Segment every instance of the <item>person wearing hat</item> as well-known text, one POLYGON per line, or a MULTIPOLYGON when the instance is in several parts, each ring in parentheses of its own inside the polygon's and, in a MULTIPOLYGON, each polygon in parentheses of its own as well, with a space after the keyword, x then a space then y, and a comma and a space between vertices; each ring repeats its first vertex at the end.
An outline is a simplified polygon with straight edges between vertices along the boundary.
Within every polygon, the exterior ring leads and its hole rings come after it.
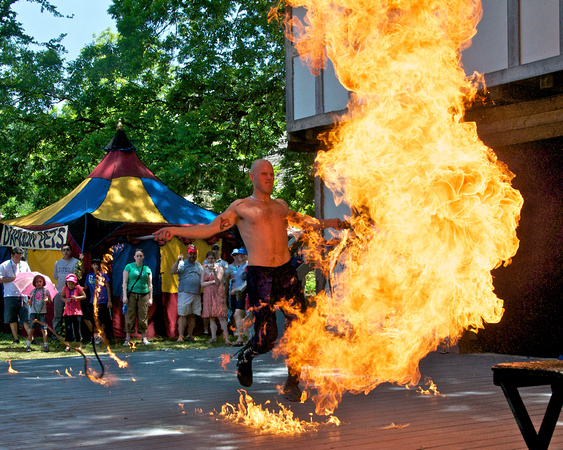
POLYGON ((69 343, 72 336, 74 341, 78 346, 78 350, 81 350, 82 334, 81 330, 83 313, 81 307, 81 301, 87 298, 82 286, 78 285, 78 280, 76 274, 70 272, 65 279, 65 286, 62 288, 61 299, 65 306, 63 313, 65 324, 65 338, 67 346, 64 351, 66 352, 70 351, 69 343))
POLYGON ((19 247, 13 247, 10 252, 10 259, 0 264, 0 281, 4 286, 4 323, 9 324, 13 337, 13 344, 19 344, 18 319, 24 325, 27 335, 29 335, 29 315, 28 308, 22 302, 22 297, 20 291, 13 282, 18 273, 27 272, 31 271, 26 261, 22 261, 23 253, 23 249, 19 247))
POLYGON ((196 316, 201 316, 202 309, 201 292, 201 274, 203 270, 202 265, 197 260, 197 250, 195 246, 191 244, 187 246, 187 260, 184 260, 184 256, 180 254, 170 270, 171 275, 178 275, 178 302, 177 306, 178 320, 178 342, 187 341, 192 341, 192 334, 195 327, 196 320, 196 316), (187 333, 184 338, 184 334, 187 325, 187 333))
POLYGON ((237 339, 230 345, 237 346, 242 346, 244 336, 243 321, 245 314, 246 281, 247 252, 246 248, 234 249, 232 255, 234 259, 234 263, 229 266, 228 276, 230 277, 229 294, 229 309, 233 311, 233 317, 235 325, 235 332, 237 339))
MULTIPOLYGON (((80 254, 79 259, 72 256, 70 244, 66 243, 61 247, 62 259, 56 261, 54 267, 53 280, 56 284, 56 288, 58 293, 53 300, 54 304, 54 315, 52 324, 54 332, 59 334, 63 318, 63 311, 65 306, 61 299, 62 290, 66 282, 66 276, 71 273, 77 273, 81 279, 84 274, 84 266, 82 262, 84 255, 80 254)), ((56 337, 53 336, 53 342, 57 341, 56 337)))

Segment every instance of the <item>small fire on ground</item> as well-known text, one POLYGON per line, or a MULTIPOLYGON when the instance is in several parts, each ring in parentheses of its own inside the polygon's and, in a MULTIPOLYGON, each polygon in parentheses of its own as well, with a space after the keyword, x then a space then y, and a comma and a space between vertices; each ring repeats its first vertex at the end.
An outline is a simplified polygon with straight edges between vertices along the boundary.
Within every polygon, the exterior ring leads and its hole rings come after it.
MULTIPOLYGON (((218 418, 247 426, 261 433, 282 435, 285 434, 292 435, 308 433, 318 431, 321 427, 330 425, 339 426, 341 421, 336 416, 330 416, 326 422, 322 424, 311 421, 299 420, 290 409, 279 403, 277 405, 279 409, 277 412, 266 407, 270 402, 266 402, 264 406, 255 403, 251 396, 244 390, 239 390, 239 405, 233 405, 229 403, 223 405, 221 412, 217 414, 218 418)), ((209 413, 213 415, 216 413, 209 413)))

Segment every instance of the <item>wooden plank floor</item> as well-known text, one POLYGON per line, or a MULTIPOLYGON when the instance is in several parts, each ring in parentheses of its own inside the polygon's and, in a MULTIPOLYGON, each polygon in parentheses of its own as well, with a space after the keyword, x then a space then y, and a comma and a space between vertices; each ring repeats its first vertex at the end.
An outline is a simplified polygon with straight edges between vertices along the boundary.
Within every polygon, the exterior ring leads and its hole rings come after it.
MULTIPOLYGON (((0 449, 34 448, 151 448, 243 449, 248 448, 292 449, 299 448, 442 449, 526 449, 525 444, 500 388, 493 384, 491 366, 501 362, 523 361, 527 358, 485 354, 430 354, 421 362, 421 373, 435 382, 442 396, 429 396, 388 384, 382 385, 367 395, 346 395, 334 415, 342 421, 341 426, 325 425, 326 418, 314 415, 314 404, 310 401, 300 404, 289 403, 278 395, 276 386, 284 380, 286 372, 282 362, 266 354, 254 360, 255 384, 246 391, 261 405, 270 400, 269 409, 276 408, 276 400, 291 409, 298 418, 323 423, 318 431, 296 436, 261 434, 245 426, 217 419, 211 412, 219 411, 225 403, 237 404, 239 395, 234 363, 229 364, 225 372, 221 366, 221 354, 232 350, 220 349, 194 350, 131 353, 126 359, 130 366, 120 370, 114 361, 103 358, 112 386, 101 386, 78 374, 85 369, 81 358, 52 359, 11 362, 16 373, 8 373, 8 362, 0 361, 0 449), (64 375, 67 368, 74 378, 64 375)), ((520 390, 537 429, 543 416, 550 394, 548 386, 520 390)), ((563 422, 560 418, 551 442, 551 449, 563 449, 563 422)))

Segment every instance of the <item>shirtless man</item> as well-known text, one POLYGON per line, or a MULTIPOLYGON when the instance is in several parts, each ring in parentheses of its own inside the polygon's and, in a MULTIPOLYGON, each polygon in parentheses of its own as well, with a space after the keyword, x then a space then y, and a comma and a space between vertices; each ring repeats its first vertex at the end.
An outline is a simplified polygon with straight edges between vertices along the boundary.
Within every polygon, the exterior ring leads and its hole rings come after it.
MULTIPOLYGON (((238 354, 237 369, 237 377, 242 386, 248 387, 252 385, 252 359, 256 356, 270 351, 274 346, 277 336, 277 328, 275 318, 275 304, 284 299, 292 305, 304 311, 306 307, 302 286, 293 267, 290 263, 287 234, 288 221, 304 229, 343 228, 343 222, 339 219, 328 219, 320 220, 291 211, 285 201, 270 197, 273 188, 274 174, 272 164, 266 160, 258 159, 252 165, 249 176, 254 188, 252 196, 234 201, 225 211, 208 224, 189 227, 169 227, 161 229, 154 233, 156 240, 168 241, 174 236, 190 239, 205 239, 237 225, 248 251, 247 284, 250 305, 255 315, 255 336, 238 354)), ((283 390, 288 400, 299 401, 301 396, 299 385, 300 368, 288 367, 289 374, 283 390)), ((295 318, 285 312, 287 326, 295 318)))

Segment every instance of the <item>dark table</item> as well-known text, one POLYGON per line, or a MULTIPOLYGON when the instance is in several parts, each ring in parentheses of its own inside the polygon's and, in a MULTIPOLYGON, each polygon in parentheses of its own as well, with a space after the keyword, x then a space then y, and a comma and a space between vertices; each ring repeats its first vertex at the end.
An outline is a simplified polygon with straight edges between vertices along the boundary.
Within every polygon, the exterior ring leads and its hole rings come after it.
POLYGON ((547 360, 545 361, 502 363, 492 367, 494 384, 501 387, 529 449, 547 449, 554 431, 563 403, 563 361, 555 360, 547 360), (539 386, 550 385, 552 394, 538 433, 536 431, 518 390, 522 387, 539 386))

